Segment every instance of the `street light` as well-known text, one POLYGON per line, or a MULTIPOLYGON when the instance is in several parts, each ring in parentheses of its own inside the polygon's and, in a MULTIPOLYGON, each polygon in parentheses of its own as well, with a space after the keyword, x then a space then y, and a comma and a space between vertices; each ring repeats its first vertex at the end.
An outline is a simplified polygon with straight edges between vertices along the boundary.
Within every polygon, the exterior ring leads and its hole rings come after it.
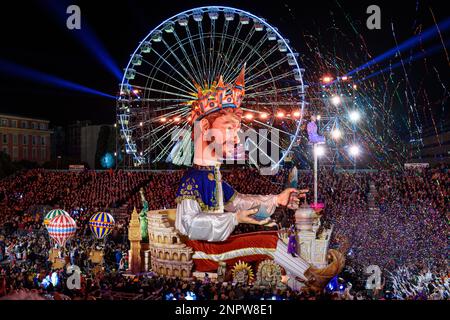
POLYGON ((336 95, 332 97, 331 96, 331 100, 330 98, 332 104, 336 106, 340 104, 341 102, 341 97, 336 95))
POLYGON ((354 123, 359 121, 361 116, 360 117, 360 113, 356 110, 354 110, 349 113, 349 117, 351 122, 355 122, 354 123))
POLYGON ((360 153, 360 149, 358 145, 353 145, 349 147, 349 154, 353 157, 355 157, 359 155, 360 153))
POLYGON ((332 130, 331 133, 332 138, 336 140, 340 139, 342 136, 342 131, 337 128, 336 128, 332 130))
POLYGON ((317 156, 321 157, 322 156, 325 154, 325 149, 322 145, 318 145, 315 147, 315 151, 317 155, 317 156))

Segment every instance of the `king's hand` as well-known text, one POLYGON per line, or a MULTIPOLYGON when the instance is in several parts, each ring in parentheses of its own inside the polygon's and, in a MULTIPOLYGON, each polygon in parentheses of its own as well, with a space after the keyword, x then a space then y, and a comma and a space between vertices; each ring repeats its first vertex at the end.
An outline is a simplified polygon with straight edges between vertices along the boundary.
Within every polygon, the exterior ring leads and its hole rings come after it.
POLYGON ((251 216, 257 213, 259 209, 252 209, 248 210, 240 210, 236 212, 236 218, 239 224, 240 223, 244 223, 260 225, 264 225, 270 222, 270 218, 266 218, 266 219, 260 221, 253 218, 251 216))
POLYGON ((294 208, 298 208, 300 202, 300 198, 306 198, 306 193, 310 190, 306 189, 303 189, 299 190, 295 188, 288 188, 284 190, 284 191, 277 195, 277 205, 280 206, 288 206, 294 208))

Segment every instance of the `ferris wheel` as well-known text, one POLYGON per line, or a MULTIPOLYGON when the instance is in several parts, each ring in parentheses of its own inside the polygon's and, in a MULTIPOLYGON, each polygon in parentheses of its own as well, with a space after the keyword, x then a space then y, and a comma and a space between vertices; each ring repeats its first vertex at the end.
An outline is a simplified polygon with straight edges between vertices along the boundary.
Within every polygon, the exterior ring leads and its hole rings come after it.
MULTIPOLYGON (((243 131, 249 128, 257 130, 265 129, 272 134, 276 133, 279 152, 265 155, 270 159, 270 166, 277 166, 282 162, 293 146, 300 131, 300 126, 305 105, 305 94, 306 86, 303 80, 303 70, 299 65, 297 59, 298 55, 276 28, 264 20, 248 12, 229 7, 217 6, 195 8, 179 13, 162 22, 142 40, 131 56, 124 73, 117 102, 117 122, 123 144, 122 151, 134 166, 142 166, 165 161, 177 144, 189 145, 190 136, 182 133, 190 130, 190 106, 199 86, 205 89, 214 86, 220 75, 226 83, 233 82, 245 64, 245 97, 241 106, 244 113, 241 127, 243 131)), ((257 141, 250 139, 246 142, 259 147, 261 143, 267 143, 262 136, 257 141)), ((188 163, 190 159, 182 159, 179 163, 183 164, 188 163)))

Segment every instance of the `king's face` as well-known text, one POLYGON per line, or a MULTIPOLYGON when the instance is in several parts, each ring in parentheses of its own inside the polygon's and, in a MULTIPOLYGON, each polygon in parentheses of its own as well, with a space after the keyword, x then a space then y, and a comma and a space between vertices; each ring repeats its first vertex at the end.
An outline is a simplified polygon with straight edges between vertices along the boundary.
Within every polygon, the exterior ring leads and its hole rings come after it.
POLYGON ((212 124, 210 129, 213 130, 214 141, 216 150, 222 153, 221 156, 225 159, 234 158, 236 146, 240 141, 239 136, 239 131, 241 127, 241 118, 232 112, 230 112, 216 118, 212 124))

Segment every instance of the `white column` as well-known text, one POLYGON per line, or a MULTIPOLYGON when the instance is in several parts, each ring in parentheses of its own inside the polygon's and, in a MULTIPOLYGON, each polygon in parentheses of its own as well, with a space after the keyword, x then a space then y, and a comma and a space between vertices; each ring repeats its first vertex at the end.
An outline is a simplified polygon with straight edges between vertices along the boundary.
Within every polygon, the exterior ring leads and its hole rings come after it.
POLYGON ((317 202, 317 197, 318 197, 317 193, 318 176, 317 178, 318 164, 318 159, 317 148, 317 144, 313 144, 313 148, 314 164, 314 203, 316 206, 317 202))

